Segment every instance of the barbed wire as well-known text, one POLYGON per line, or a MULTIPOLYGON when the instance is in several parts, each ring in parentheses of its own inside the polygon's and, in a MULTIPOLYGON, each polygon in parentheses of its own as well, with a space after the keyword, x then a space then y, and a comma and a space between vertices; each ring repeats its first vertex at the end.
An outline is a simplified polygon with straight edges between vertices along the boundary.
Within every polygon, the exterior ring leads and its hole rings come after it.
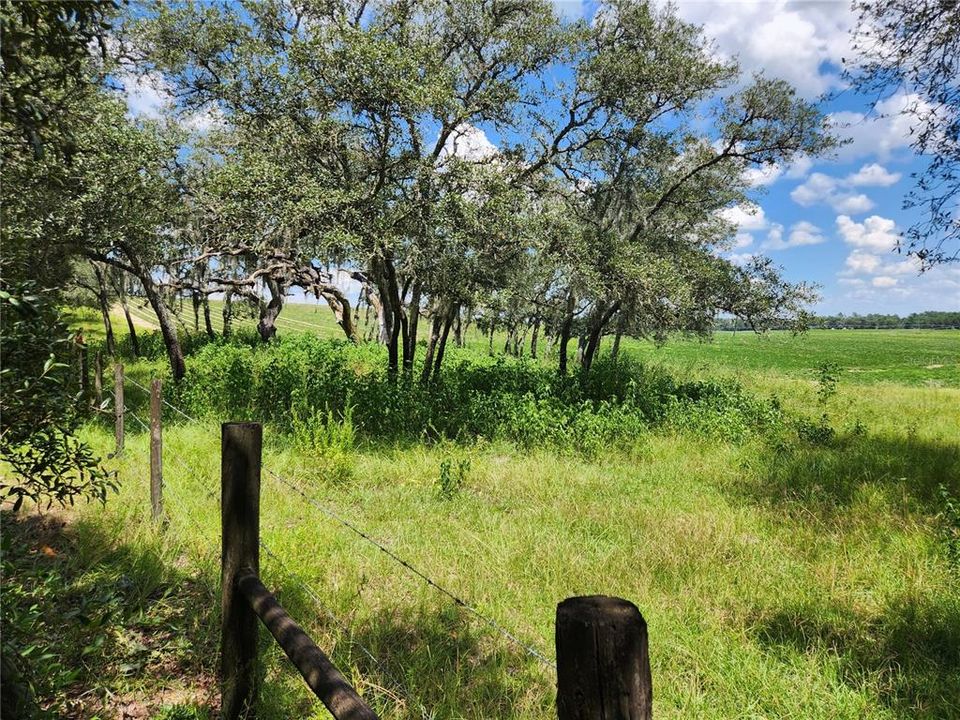
MULTIPOLYGON (((198 422, 197 418, 191 416, 175 405, 161 396, 162 403, 176 412, 186 419, 192 422, 198 422)), ((145 393, 149 396, 151 391, 132 378, 125 375, 123 380, 128 381, 145 393)))
POLYGON ((133 411, 129 407, 124 407, 124 413, 128 414, 136 420, 145 432, 150 432, 149 426, 133 411))
MULTIPOLYGON (((448 597, 457 605, 465 609, 507 639, 516 646, 548 667, 556 670, 556 663, 548 658, 540 651, 522 640, 494 619, 489 617, 466 601, 445 588, 362 530, 302 491, 299 487, 268 468, 266 472, 282 484, 292 489, 310 504, 375 547, 419 578, 427 584, 448 597)), ((196 420, 175 406, 164 401, 168 405, 192 421, 196 420)), ((207 494, 217 502, 221 502, 212 491, 206 490, 207 494)), ((142 385, 131 379, 134 384, 145 390, 142 385)))
POLYGON ((537 649, 523 641, 508 629, 441 585, 355 525, 304 492, 297 486, 268 468, 266 472, 284 485, 290 488, 322 513, 347 528, 435 589, 450 598, 457 605, 462 607, 531 656, 537 659, 544 665, 556 670, 556 664, 537 649))
POLYGON ((421 702, 413 703, 413 694, 407 685, 390 672, 383 662, 373 654, 371 650, 353 636, 353 632, 349 625, 338 617, 323 601, 316 590, 308 583, 295 574, 279 555, 270 548, 265 541, 259 539, 260 546, 272 560, 276 561, 287 575, 293 579, 297 586, 309 596, 315 607, 330 619, 339 628, 349 643, 359 648, 362 652, 379 670, 386 679, 397 687, 408 705, 414 705, 418 708, 423 719, 428 720, 430 716, 421 702))

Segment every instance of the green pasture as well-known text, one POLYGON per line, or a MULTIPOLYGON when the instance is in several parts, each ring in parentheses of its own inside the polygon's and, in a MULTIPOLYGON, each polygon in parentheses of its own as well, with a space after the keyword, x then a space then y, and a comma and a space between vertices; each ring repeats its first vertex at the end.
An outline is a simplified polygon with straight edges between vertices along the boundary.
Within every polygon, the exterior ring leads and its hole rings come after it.
MULTIPOLYGON (((274 554, 262 556, 264 579, 385 718, 553 718, 554 671, 335 521, 310 500, 359 527, 549 658, 553 655, 553 618, 557 602, 570 595, 604 593, 634 600, 648 621, 657 718, 960 718, 960 572, 951 558, 942 493, 960 494, 960 400, 957 334, 946 331, 815 331, 802 337, 720 334, 709 344, 677 340, 660 348, 632 341, 627 350, 659 364, 703 374, 736 375, 758 396, 777 399, 788 415, 815 419, 825 410, 837 435, 825 442, 802 442, 792 430, 731 440, 719 435, 656 427, 618 450, 589 457, 565 450, 523 449, 501 441, 386 443, 358 436, 337 451, 304 448, 273 425, 267 425, 261 510, 263 539, 274 554), (815 366, 825 360, 843 366, 837 393, 823 406, 817 405, 815 366)), ((130 419, 126 451, 107 463, 118 471, 120 490, 106 505, 81 507, 69 535, 70 557, 58 560, 76 588, 96 581, 121 590, 129 607, 96 656, 84 656, 99 686, 124 697, 150 698, 165 688, 170 706, 203 718, 214 702, 217 634, 219 419, 209 416, 190 423, 168 409, 164 433, 167 525, 149 523, 148 435, 130 419), (159 622, 179 639, 173 651, 143 639, 142 623, 159 622)), ((264 718, 327 717, 273 643, 265 643, 264 718)), ((280 332, 295 333, 293 319, 336 331, 325 309, 290 305, 280 332)), ((84 435, 103 455, 113 451, 110 418, 88 424, 84 435)), ((142 384, 165 367, 159 360, 127 363, 128 373, 142 384)), ((146 397, 128 389, 127 404, 145 419, 146 397)), ((485 340, 473 337, 472 348, 452 353, 485 353, 485 340)))

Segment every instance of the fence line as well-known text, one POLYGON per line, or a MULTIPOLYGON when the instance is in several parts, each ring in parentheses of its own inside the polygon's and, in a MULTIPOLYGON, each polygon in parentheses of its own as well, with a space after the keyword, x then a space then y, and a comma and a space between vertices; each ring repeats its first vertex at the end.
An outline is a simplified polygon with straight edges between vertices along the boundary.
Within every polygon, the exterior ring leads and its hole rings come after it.
POLYGON ((520 639, 495 620, 487 616, 461 598, 439 584, 401 557, 350 522, 309 496, 297 487, 271 470, 267 469, 268 474, 297 493, 313 506, 375 547, 429 585, 451 599, 457 605, 467 610, 528 654, 537 659, 546 666, 556 670, 557 665, 538 650, 520 639))
MULTIPOLYGON (((186 419, 192 422, 198 422, 198 419, 191 416, 175 405, 164 398, 161 398, 162 403, 186 419)), ((149 398, 150 390, 137 382, 132 378, 126 377, 124 378, 145 393, 149 398)))
MULTIPOLYGON (((481 620, 516 646, 548 667, 556 670, 558 666, 543 653, 521 639, 494 619, 487 616, 469 603, 442 586, 405 560, 354 525, 306 494, 298 487, 268 468, 267 473, 303 497, 307 502, 375 547, 429 585, 446 596, 481 620)), ((188 419, 196 421, 177 407, 164 399, 164 403, 188 419)), ((146 388, 130 378, 125 378, 145 392, 146 388)), ((216 498, 212 492, 208 491, 209 496, 216 498)))
POLYGON ((134 418, 144 431, 149 433, 150 430, 148 425, 132 410, 130 408, 125 406, 124 409, 124 414, 128 414, 134 418))
MULTIPOLYGON (((418 708, 423 720, 429 720, 430 716, 422 702, 413 703, 413 694, 407 685, 401 681, 362 643, 354 638, 352 629, 331 610, 323 601, 316 590, 292 571, 279 555, 274 552, 261 538, 260 546, 272 560, 276 561, 286 574, 308 595, 315 607, 328 617, 342 632, 348 644, 357 646, 362 652, 377 668, 385 678, 396 686, 402 694, 404 700, 408 706, 414 706, 418 708)), ((397 698, 386 692, 385 688, 368 683, 373 687, 378 688, 390 697, 397 698)))
MULTIPOLYGON (((261 548, 285 570, 316 605, 342 629, 348 642, 357 646, 403 694, 403 701, 414 706, 409 688, 393 676, 368 648, 354 639, 351 631, 321 600, 318 592, 294 573, 259 537, 259 506, 263 427, 258 423, 226 423, 222 425, 221 492, 221 598, 223 613, 221 632, 221 708, 227 720, 240 717, 256 704, 257 619, 267 627, 309 686, 338 720, 376 720, 377 716, 303 629, 289 616, 272 593, 263 585, 259 573, 259 552, 261 548)), ((558 605, 556 619, 556 663, 502 625, 443 586, 319 500, 306 494, 297 484, 268 469, 275 481, 289 488, 322 513, 367 542, 545 666, 555 669, 557 676, 557 710, 559 720, 619 720, 624 717, 650 720, 652 697, 646 623, 636 606, 625 600, 603 596, 568 598, 558 605)), ((117 453, 122 452, 124 415, 128 411, 151 437, 151 497, 155 520, 164 517, 161 502, 162 485, 153 477, 154 459, 159 467, 161 448, 147 424, 123 403, 123 365, 115 365, 117 453)), ((197 420, 161 397, 159 380, 154 382, 151 398, 151 420, 159 437, 162 403, 192 421, 197 420)), ((180 513, 203 536, 207 535, 179 493, 169 493, 180 513)), ((397 701, 402 700, 380 685, 367 684, 397 701)), ((425 706, 417 703, 424 720, 428 717, 425 706)), ((209 488, 200 488, 216 501, 216 496, 209 488)), ((146 388, 130 378, 132 384, 147 393, 146 388)), ((191 462, 185 461, 190 471, 199 475, 191 462)))

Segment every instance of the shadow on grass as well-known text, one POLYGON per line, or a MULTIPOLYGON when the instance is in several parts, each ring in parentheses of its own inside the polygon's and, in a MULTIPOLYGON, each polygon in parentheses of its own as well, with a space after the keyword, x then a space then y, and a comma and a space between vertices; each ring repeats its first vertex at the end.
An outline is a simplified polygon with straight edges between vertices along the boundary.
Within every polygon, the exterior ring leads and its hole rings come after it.
POLYGON ((892 603, 876 616, 859 615, 851 609, 834 606, 810 606, 785 608, 768 615, 754 625, 754 638, 772 654, 787 649, 806 654, 827 654, 837 659, 840 679, 852 687, 875 694, 880 704, 890 708, 895 717, 926 718, 940 720, 960 717, 960 594, 951 596, 900 599, 892 603))
POLYGON ((943 508, 939 488, 943 484, 953 495, 960 494, 960 443, 938 442, 909 437, 844 435, 824 445, 796 442, 768 449, 750 470, 753 480, 737 486, 752 499, 771 504, 801 504, 806 511, 828 516, 846 511, 864 491, 875 490, 895 500, 898 510, 935 514, 943 508))
MULTIPOLYGON (((774 654, 784 650, 828 656, 838 668, 840 680, 851 687, 874 695, 881 706, 889 707, 895 717, 960 718, 960 591, 947 580, 930 590, 894 599, 879 613, 844 604, 812 602, 757 610, 753 633, 757 642, 774 654)), ((837 527, 890 520, 899 526, 901 517, 921 516, 937 533, 943 508, 941 485, 954 495, 960 493, 960 445, 910 437, 846 435, 820 446, 801 442, 771 450, 751 468, 735 491, 751 501, 771 506, 774 517, 793 516, 796 522, 807 522, 811 516, 837 527)))
MULTIPOLYGON (((354 623, 349 631, 324 614, 293 580, 281 580, 284 589, 277 594, 289 612, 305 625, 312 624, 338 639, 334 648, 327 648, 334 663, 373 705, 382 718, 515 718, 537 716, 550 716, 554 713, 552 679, 538 662, 510 644, 508 640, 477 626, 477 621, 451 604, 443 608, 397 605, 383 609, 370 619, 354 623)), ((295 675, 296 671, 286 662, 286 673, 295 675)))
POLYGON ((29 683, 46 716, 72 718, 106 716, 142 717, 165 706, 195 707, 201 717, 215 706, 216 637, 210 631, 218 625, 209 619, 219 604, 208 588, 174 566, 154 541, 121 542, 108 528, 82 520, 73 522, 58 514, 2 513, 4 588, 3 617, 3 654, 13 660, 29 683))

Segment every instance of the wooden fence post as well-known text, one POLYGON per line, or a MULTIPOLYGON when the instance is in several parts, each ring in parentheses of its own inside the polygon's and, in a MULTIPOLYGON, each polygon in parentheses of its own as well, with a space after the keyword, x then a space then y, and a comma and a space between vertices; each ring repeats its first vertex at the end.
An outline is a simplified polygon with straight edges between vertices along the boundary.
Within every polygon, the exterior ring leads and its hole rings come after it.
POLYGON ((152 519, 157 521, 163 514, 162 488, 162 434, 161 419, 162 409, 161 380, 153 379, 151 383, 150 426, 150 453, 151 505, 152 519))
POLYGON ((124 372, 122 363, 116 363, 114 371, 115 434, 116 442, 116 454, 118 455, 123 451, 124 445, 124 372))
POLYGON ((623 599, 603 596, 570 597, 557 606, 556 621, 557 675, 558 679, 557 706, 559 720, 649 720, 652 716, 652 687, 646 622, 635 605, 623 599))
POLYGON ((237 578, 243 572, 259 573, 259 513, 262 431, 260 423, 224 423, 222 427, 221 493, 222 559, 221 689, 222 693, 221 719, 234 720, 251 715, 256 698, 258 617, 238 589, 237 578))
POLYGON ((103 367, 101 351, 99 349, 95 352, 94 365, 94 388, 96 404, 98 411, 103 401, 103 367))

